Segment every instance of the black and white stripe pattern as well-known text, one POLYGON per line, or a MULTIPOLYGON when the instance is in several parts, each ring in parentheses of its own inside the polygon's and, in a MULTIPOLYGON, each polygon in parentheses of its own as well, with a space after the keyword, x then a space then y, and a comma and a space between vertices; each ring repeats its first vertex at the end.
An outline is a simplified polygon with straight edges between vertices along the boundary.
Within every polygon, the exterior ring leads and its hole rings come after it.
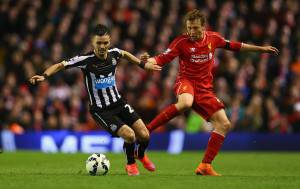
POLYGON ((92 52, 86 55, 78 56, 73 57, 69 60, 63 62, 65 69, 75 67, 81 68, 84 75, 85 80, 85 84, 88 92, 90 105, 96 107, 101 108, 105 108, 110 106, 118 102, 121 98, 116 86, 115 75, 116 67, 118 61, 122 55, 122 50, 115 48, 108 51, 108 56, 106 60, 101 60, 92 52))

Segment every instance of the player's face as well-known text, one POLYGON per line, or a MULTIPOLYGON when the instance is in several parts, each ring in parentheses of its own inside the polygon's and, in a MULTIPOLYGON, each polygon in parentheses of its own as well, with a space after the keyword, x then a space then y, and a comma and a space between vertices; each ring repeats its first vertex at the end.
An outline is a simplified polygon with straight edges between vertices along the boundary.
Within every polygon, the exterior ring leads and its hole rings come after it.
POLYGON ((186 23, 187 31, 189 36, 192 41, 198 40, 202 38, 203 30, 204 30, 204 26, 202 24, 200 19, 196 19, 194 20, 187 20, 186 23))
POLYGON ((92 38, 92 43, 95 53, 96 53, 100 56, 106 56, 106 54, 107 54, 110 43, 110 37, 109 35, 97 36, 99 35, 94 35, 92 38))

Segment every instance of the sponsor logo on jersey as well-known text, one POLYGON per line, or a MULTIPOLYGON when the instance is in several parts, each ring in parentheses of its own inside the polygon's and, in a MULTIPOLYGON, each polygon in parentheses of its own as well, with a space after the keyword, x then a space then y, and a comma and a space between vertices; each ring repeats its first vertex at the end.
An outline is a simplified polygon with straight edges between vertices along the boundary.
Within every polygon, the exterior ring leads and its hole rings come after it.
POLYGON ((107 77, 96 79, 94 81, 96 89, 101 89, 110 87, 115 85, 115 76, 109 76, 107 77))
POLYGON ((199 63, 207 62, 207 61, 211 60, 213 56, 211 52, 207 53, 209 54, 201 54, 193 55, 192 53, 190 60, 190 62, 199 63))

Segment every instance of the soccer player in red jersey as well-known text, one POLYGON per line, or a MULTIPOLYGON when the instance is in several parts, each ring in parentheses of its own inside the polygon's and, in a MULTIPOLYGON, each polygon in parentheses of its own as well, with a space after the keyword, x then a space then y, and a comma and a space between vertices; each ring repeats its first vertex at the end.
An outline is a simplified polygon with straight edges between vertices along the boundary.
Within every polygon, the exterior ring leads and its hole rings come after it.
POLYGON ((278 55, 279 51, 275 47, 269 46, 259 46, 225 40, 218 32, 204 31, 205 23, 205 16, 198 10, 191 10, 186 16, 185 24, 186 24, 187 33, 180 35, 172 41, 167 50, 163 53, 151 58, 143 56, 143 60, 149 58, 148 62, 162 66, 171 61, 176 57, 179 57, 179 64, 180 66, 174 89, 177 96, 177 103, 168 106, 147 125, 148 130, 151 132, 160 126, 165 124, 170 120, 186 110, 191 108, 212 124, 214 129, 210 136, 203 160, 194 172, 198 175, 202 175, 221 176, 217 172, 213 170, 211 164, 221 147, 225 137, 232 126, 226 115, 224 109, 224 105, 216 96, 213 91, 213 79, 212 70, 214 63, 214 53, 217 48, 221 48, 233 51, 251 51, 265 53, 270 53, 278 55))

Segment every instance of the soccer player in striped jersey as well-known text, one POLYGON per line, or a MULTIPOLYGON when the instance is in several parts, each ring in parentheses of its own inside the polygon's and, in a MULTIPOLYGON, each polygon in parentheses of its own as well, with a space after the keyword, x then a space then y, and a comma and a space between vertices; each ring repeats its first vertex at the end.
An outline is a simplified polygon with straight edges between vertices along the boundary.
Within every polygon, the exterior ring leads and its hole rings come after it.
POLYGON ((139 171, 136 163, 135 158, 139 159, 147 170, 151 171, 155 171, 155 166, 149 159, 145 153, 145 151, 149 143, 149 133, 143 121, 135 111, 120 95, 116 86, 115 72, 120 58, 124 58, 129 61, 147 70, 161 70, 161 67, 155 64, 143 62, 130 53, 126 51, 115 48, 109 49, 110 43, 110 36, 109 29, 103 25, 97 25, 94 30, 91 40, 93 51, 84 55, 80 55, 53 65, 46 69, 43 74, 34 76, 29 80, 33 84, 43 81, 60 70, 71 68, 80 68, 83 73, 85 81, 85 84, 89 97, 90 112, 95 121, 113 136, 118 136, 124 138, 124 150, 127 156, 127 163, 125 169, 128 175, 139 175, 139 171), (138 146, 135 148, 135 143, 138 146))
MULTIPOLYGON (((213 79, 212 70, 214 63, 214 54, 216 49, 219 48, 235 51, 249 51, 265 53, 269 53, 277 55, 280 52, 275 47, 269 46, 260 46, 226 40, 218 33, 204 30, 205 24, 205 16, 198 10, 191 10, 186 16, 186 21, 185 21, 187 32, 174 39, 165 52, 148 59, 148 62, 162 66, 177 57, 179 58, 179 73, 174 88, 175 93, 177 97, 178 102, 167 107, 158 115, 153 119, 147 127, 150 132, 160 126, 165 124, 170 120, 182 112, 190 108, 194 110, 205 119, 211 122, 214 129, 209 139, 204 158, 195 171, 196 175, 205 175, 220 176, 212 167, 211 164, 221 147, 227 133, 229 132, 231 125, 224 111, 224 105, 216 96, 213 91, 213 79)), ((147 61, 148 56, 143 56, 142 60, 147 61)))

